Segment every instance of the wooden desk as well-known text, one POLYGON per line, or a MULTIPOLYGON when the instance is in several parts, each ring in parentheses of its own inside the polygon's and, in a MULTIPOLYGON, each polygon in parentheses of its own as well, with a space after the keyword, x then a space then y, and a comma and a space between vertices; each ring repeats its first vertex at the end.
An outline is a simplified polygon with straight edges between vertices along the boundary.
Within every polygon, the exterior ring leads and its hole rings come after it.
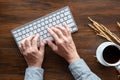
MULTIPOLYGON (((58 9, 67 5, 70 6, 72 12, 74 16, 76 22, 78 26, 79 30, 77 33, 73 34, 73 38, 77 48, 77 50, 79 54, 86 62, 93 72, 97 74, 102 80, 117 80, 117 71, 113 68, 108 68, 103 66, 99 64, 94 56, 95 56, 95 52, 98 45, 105 41, 107 41, 106 40, 102 38, 95 35, 95 32, 86 24, 90 23, 88 19, 86 18, 89 16, 93 18, 99 22, 107 26, 110 30, 114 32, 118 35, 120 36, 120 29, 116 26, 116 22, 120 20, 120 1, 118 0, 0 0, 0 80, 23 80, 24 76, 24 71, 27 66, 24 60, 23 56, 21 56, 19 51, 13 38, 10 32, 10 30, 28 22, 42 16, 58 9)), ((68 69, 68 65, 66 61, 62 58, 55 54, 54 53, 49 47, 46 47, 45 57, 43 66, 45 70, 44 80, 74 80, 73 76, 71 74, 68 69)))

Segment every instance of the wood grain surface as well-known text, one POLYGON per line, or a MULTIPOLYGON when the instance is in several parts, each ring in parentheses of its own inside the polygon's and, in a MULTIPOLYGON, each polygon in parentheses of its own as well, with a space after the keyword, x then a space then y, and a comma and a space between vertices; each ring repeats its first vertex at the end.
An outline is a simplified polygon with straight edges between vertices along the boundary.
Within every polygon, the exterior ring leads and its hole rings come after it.
MULTIPOLYGON (((103 42, 107 40, 97 36, 96 35, 95 33, 87 24, 91 22, 87 19, 88 16, 99 22, 103 24, 113 32, 117 34, 120 38, 120 29, 117 27, 116 22, 119 21, 120 23, 120 0, 0 0, 0 80, 22 80, 24 79, 24 75, 25 69, 27 65, 22 55, 21 55, 11 34, 10 31, 15 28, 26 23, 42 16, 65 6, 69 6, 72 12, 79 29, 79 31, 73 34, 72 34, 74 42, 75 42, 79 55, 84 59, 92 71, 96 74, 103 80, 118 80, 117 75, 117 71, 112 67, 105 67, 98 63, 95 57, 96 48, 103 42)), ((48 46, 46 46, 45 57, 43 65, 44 70, 45 68, 44 76, 44 80, 74 80, 74 79, 70 72, 68 68, 68 63, 62 58, 55 54, 54 53, 48 46)))

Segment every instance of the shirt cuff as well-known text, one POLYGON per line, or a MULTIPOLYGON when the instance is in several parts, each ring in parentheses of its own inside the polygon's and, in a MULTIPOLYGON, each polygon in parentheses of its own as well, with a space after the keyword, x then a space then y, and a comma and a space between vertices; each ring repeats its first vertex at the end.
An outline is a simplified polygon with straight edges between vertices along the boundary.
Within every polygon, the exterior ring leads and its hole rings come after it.
POLYGON ((81 69, 82 73, 85 69, 85 71, 90 71, 89 67, 87 65, 83 59, 79 59, 73 62, 68 66, 70 70, 73 70, 77 68, 81 69))
POLYGON ((36 67, 33 66, 29 67, 25 70, 28 71, 37 70, 43 73, 44 71, 44 69, 40 67, 36 67))
POLYGON ((31 67, 28 67, 26 70, 25 75, 25 79, 23 80, 43 80, 43 77, 44 69, 43 69, 39 67, 33 67, 35 66, 31 67))
POLYGON ((69 68, 71 72, 75 79, 76 80, 100 80, 100 78, 91 71, 83 59, 78 59, 80 60, 77 60, 73 62, 69 65, 69 68))

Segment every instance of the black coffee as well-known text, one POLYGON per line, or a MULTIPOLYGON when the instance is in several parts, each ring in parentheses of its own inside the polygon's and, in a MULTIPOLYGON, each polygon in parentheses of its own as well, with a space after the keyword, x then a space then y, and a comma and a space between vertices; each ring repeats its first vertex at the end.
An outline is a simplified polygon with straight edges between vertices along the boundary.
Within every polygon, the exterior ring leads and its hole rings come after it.
POLYGON ((112 45, 111 45, 107 47, 106 47, 103 52, 103 57, 105 61, 111 64, 118 62, 120 58, 120 50, 116 47, 112 45))

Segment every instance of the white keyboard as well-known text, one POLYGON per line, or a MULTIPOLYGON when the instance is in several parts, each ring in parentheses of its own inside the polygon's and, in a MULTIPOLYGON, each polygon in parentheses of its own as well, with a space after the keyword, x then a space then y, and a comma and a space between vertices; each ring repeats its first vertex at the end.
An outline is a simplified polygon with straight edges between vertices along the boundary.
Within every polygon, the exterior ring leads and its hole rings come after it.
POLYGON ((47 30, 47 28, 54 27, 56 26, 54 25, 63 25, 64 22, 67 24, 71 32, 72 33, 78 31, 78 29, 73 17, 69 7, 67 6, 58 10, 56 10, 56 11, 44 16, 32 21, 28 23, 26 23, 26 24, 12 30, 11 31, 14 38, 18 46, 22 40, 31 35, 36 34, 38 33, 40 36, 40 38, 44 41, 42 42, 46 42, 44 40, 47 38, 51 40, 53 40, 53 39, 47 30))

